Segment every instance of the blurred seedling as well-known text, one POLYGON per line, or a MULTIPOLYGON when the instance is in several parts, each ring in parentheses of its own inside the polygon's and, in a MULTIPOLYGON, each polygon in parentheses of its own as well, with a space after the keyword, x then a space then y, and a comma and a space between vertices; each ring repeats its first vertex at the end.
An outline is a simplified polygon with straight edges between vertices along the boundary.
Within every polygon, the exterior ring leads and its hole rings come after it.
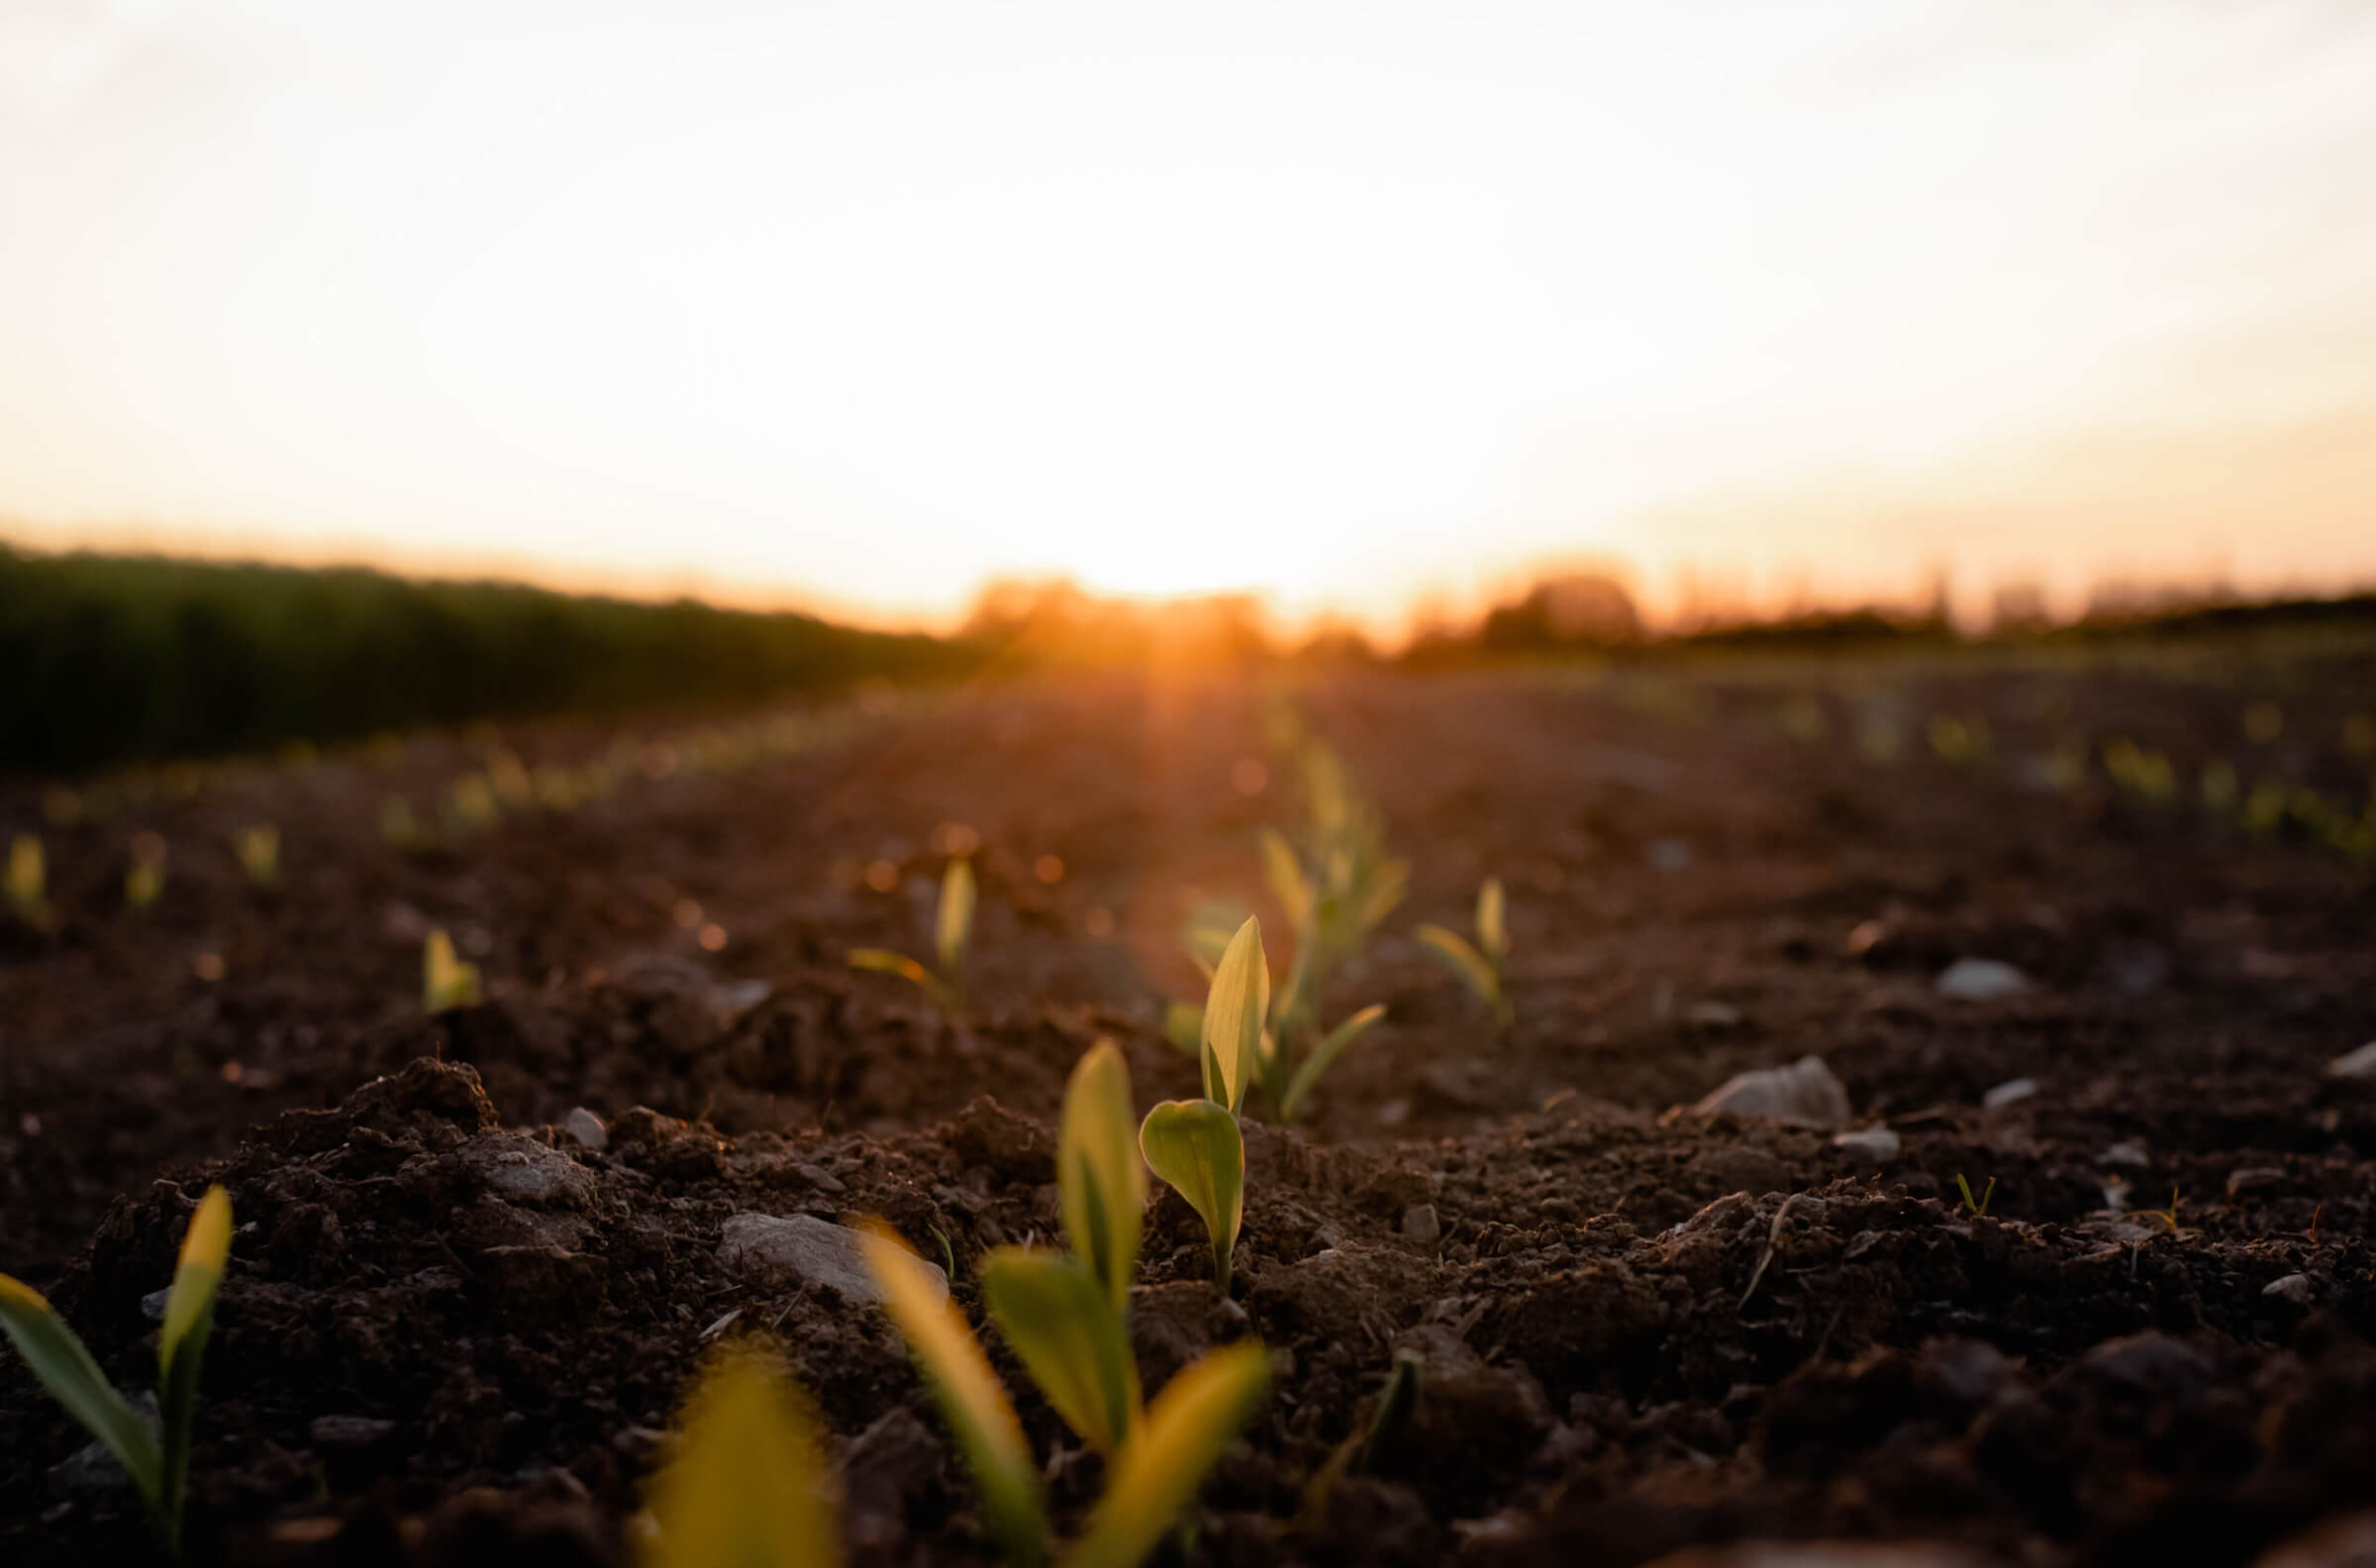
MULTIPOLYGON (((1015 1411, 970 1328, 922 1262, 889 1229, 876 1225, 863 1232, 860 1244, 892 1320, 908 1345, 975 1482, 987 1524, 1008 1564, 1029 1568, 1048 1562, 1052 1543, 1041 1478, 1015 1411)), ((1269 1381, 1269 1354, 1259 1343, 1247 1342, 1211 1352, 1178 1374, 1143 1412, 1134 1412, 1108 1456, 1105 1491, 1064 1559, 1067 1568, 1135 1568, 1163 1541, 1223 1451, 1259 1405, 1269 1381)), ((1105 1380, 1130 1364, 1129 1345, 1106 1338, 1118 1322, 1105 1308, 1104 1288, 1077 1259, 1041 1259, 1027 1273, 1010 1273, 995 1263, 984 1269, 985 1293, 1002 1327, 1054 1409, 1078 1432, 1111 1437, 1113 1387, 1105 1380), (1093 1334, 1090 1343, 1064 1333, 1068 1323, 1093 1334), (1122 1365, 1098 1370, 1117 1355, 1122 1365)))
POLYGON ((12 838, 6 873, 6 896, 11 910, 20 921, 37 931, 49 931, 52 922, 52 913, 47 899, 46 882, 46 859, 42 840, 34 833, 18 833, 12 838))
POLYGON ((500 819, 501 807, 495 788, 486 774, 474 771, 463 775, 449 787, 446 814, 458 832, 481 832, 491 827, 500 819))
POLYGON ((249 883, 260 889, 275 889, 279 883, 279 862, 280 834, 276 825, 261 822, 242 829, 233 835, 233 846, 235 855, 249 883))
POLYGON ((941 881, 936 919, 936 947, 939 972, 904 954, 882 948, 855 948, 847 952, 847 961, 852 968, 897 976, 919 987, 945 1014, 955 1017, 963 1012, 965 964, 976 902, 976 887, 968 857, 950 858, 941 881))
POLYGON ((1460 980, 1492 1014, 1498 1026, 1506 1029, 1513 1021, 1505 984, 1508 947, 1504 891, 1498 879, 1488 877, 1479 890, 1474 918, 1477 940, 1474 945, 1443 926, 1424 924, 1415 932, 1418 941, 1460 980))
POLYGON ((125 905, 135 914, 144 914, 152 908, 161 896, 165 885, 168 851, 164 838, 152 832, 145 831, 136 834, 131 842, 124 883, 125 905))
POLYGON ((1231 1261, 1242 1217, 1244 1154, 1237 1114, 1253 1068, 1265 1048, 1263 1022, 1269 1011, 1270 983, 1256 919, 1249 917, 1233 936, 1214 969, 1201 1022, 1200 1058, 1205 1098, 1164 1102, 1152 1107, 1139 1127, 1138 1143, 1147 1165, 1190 1204, 1204 1221, 1213 1251, 1217 1284, 1226 1296, 1231 1278, 1231 1261))
POLYGON ((420 821, 409 803, 401 797, 391 797, 384 801, 380 815, 380 830, 383 840, 395 847, 405 849, 416 847, 425 840, 420 821))
POLYGON ((1980 1197, 1975 1201, 1972 1190, 1963 1174, 1958 1172, 1955 1179, 1961 1196, 1961 1209, 1976 1218, 1986 1218, 1997 1180, 1994 1176, 1989 1177, 1980 1197))
POLYGON ((211 1329, 215 1298, 227 1261, 232 1232, 231 1207, 223 1188, 215 1185, 202 1198, 184 1233, 167 1298, 158 1342, 158 1420, 154 1430, 141 1412, 109 1383, 87 1348, 40 1294, 12 1277, 0 1274, 0 1325, 46 1391, 119 1462, 142 1498, 164 1550, 178 1556, 201 1355, 211 1329))
POLYGON ((1404 1440, 1416 1412, 1423 1385, 1425 1358, 1419 1351, 1407 1348, 1396 1351, 1388 1378, 1372 1402, 1367 1420, 1349 1432, 1306 1485, 1296 1526, 1307 1534, 1325 1528, 1330 1502, 1336 1487, 1346 1476, 1374 1474, 1382 1461, 1404 1440))
POLYGON ((458 959, 450 935, 441 927, 429 931, 424 945, 424 1003, 426 1011, 433 1016, 476 1004, 482 999, 480 977, 477 965, 458 959))
POLYGON ((2186 1235, 2179 1223, 2180 1199, 2180 1189, 2174 1184, 2170 1206, 2165 1210, 2137 1210, 2138 1216, 2160 1220, 2166 1225, 2171 1234, 2175 1237, 2186 1235))
POLYGON ((842 1561, 827 1447, 811 1404, 776 1354, 750 1339, 732 1341, 712 1354, 698 1373, 679 1417, 673 1454, 648 1487, 650 1533, 638 1557, 643 1568, 835 1568, 842 1561))

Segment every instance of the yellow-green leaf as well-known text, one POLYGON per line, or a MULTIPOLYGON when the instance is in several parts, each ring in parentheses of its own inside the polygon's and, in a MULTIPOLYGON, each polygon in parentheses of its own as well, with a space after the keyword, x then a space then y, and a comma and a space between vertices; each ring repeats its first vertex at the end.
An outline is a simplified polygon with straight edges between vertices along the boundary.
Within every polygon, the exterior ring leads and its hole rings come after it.
POLYGON ((1498 970, 1507 957, 1506 907, 1503 888, 1498 878, 1487 878, 1482 885, 1478 896, 1475 919, 1480 948, 1498 970))
POLYGON ((1273 830, 1264 829, 1258 836, 1266 883, 1288 920, 1291 930, 1302 932, 1306 928, 1313 909, 1314 894, 1292 847, 1284 837, 1273 830))
POLYGON ((1498 1005, 1500 993, 1498 978, 1488 961, 1464 938, 1442 927, 1430 924, 1419 927, 1415 933, 1417 939, 1458 977, 1483 1001, 1490 1005, 1498 1005))
POLYGON ((450 936, 440 927, 429 931, 424 947, 424 988, 426 1009, 434 1015, 456 1008, 473 1005, 480 1000, 479 974, 475 965, 458 960, 450 936))
POLYGON ((976 905, 976 886, 969 859, 960 855, 950 860, 944 872, 938 909, 937 931, 937 952, 942 975, 953 983, 963 974, 968 939, 976 905))
POLYGON ((1043 1561, 1047 1534, 1040 1476, 1015 1413, 969 1327, 904 1242, 878 1222, 863 1226, 859 1242, 868 1268, 883 1293, 886 1310, 914 1355, 975 1480, 990 1528, 1000 1540, 1011 1564, 1043 1561))
POLYGON ((994 1322, 1051 1407, 1083 1440, 1103 1454, 1115 1453, 1135 1425, 1140 1397, 1136 1365, 1122 1312, 1108 1299, 1103 1285, 1079 1260, 1051 1253, 1004 1246, 990 1252, 981 1269, 982 1295, 994 1322))
POLYGON ((1259 1343, 1247 1342, 1217 1350, 1176 1376, 1158 1396, 1113 1469, 1104 1496, 1067 1560, 1067 1568, 1136 1568, 1169 1532, 1180 1512, 1193 1500, 1210 1470, 1265 1398, 1270 1374, 1268 1353, 1259 1343))
POLYGON ((232 1233, 232 1212, 226 1190, 218 1184, 207 1190, 186 1228, 167 1299, 159 1341, 160 1376, 170 1377, 174 1359, 209 1316, 228 1259, 232 1233))
POLYGON ((158 1497, 161 1457, 156 1438, 128 1402, 109 1383, 86 1348, 40 1294, 12 1277, 0 1274, 0 1325, 46 1391, 83 1427, 117 1457, 147 1503, 153 1507, 158 1497))
POLYGON ((1373 1004, 1346 1019, 1312 1048, 1298 1068, 1280 1100, 1279 1113, 1282 1122, 1291 1120, 1298 1108, 1339 1053, 1386 1015, 1384 1005, 1373 1004))
POLYGON ((1242 1218, 1244 1162, 1242 1137, 1234 1115, 1226 1107, 1209 1100, 1163 1102, 1152 1108, 1140 1127, 1139 1141, 1145 1160, 1157 1176, 1176 1189, 1205 1222, 1213 1247, 1218 1285, 1226 1293, 1230 1281, 1231 1259, 1242 1218))
POLYGON ((1262 1033, 1269 1008, 1270 982, 1257 919, 1249 916, 1233 935, 1216 968, 1206 1002, 1202 1035, 1206 1097, 1234 1112, 1239 1107, 1250 1072, 1259 1059, 1262 1033))
POLYGON ((934 977, 917 960, 900 953, 878 948, 855 948, 847 950, 846 961, 852 968, 888 974, 907 980, 929 990, 934 977))
POLYGON ((1145 1202, 1145 1173, 1134 1136, 1136 1118, 1127 1063, 1112 1041, 1100 1038, 1080 1060, 1067 1082, 1060 1128, 1058 1170, 1062 1220, 1069 1246, 1106 1290, 1116 1315, 1123 1313, 1136 1273, 1145 1202))
POLYGON ((814 1414, 774 1357, 748 1344, 737 1344, 714 1356, 700 1374, 682 1413, 675 1455, 652 1481, 648 1499, 657 1531, 641 1555, 644 1568, 833 1568, 842 1560, 828 1485, 831 1473, 814 1414))

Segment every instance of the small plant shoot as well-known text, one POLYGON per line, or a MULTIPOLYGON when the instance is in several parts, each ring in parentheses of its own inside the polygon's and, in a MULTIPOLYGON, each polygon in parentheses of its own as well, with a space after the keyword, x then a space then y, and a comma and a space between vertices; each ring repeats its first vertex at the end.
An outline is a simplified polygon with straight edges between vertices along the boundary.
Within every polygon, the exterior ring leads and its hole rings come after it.
POLYGON ((1105 1493, 1066 1561, 1066 1568, 1137 1568, 1162 1541, 1215 1463, 1259 1407, 1269 1388, 1269 1354, 1259 1343, 1242 1343, 1212 1352, 1177 1375, 1158 1396, 1111 1471, 1105 1493))
POLYGON ((166 882, 167 845, 160 835, 151 832, 145 832, 135 835, 131 845, 124 881, 124 898, 126 907, 135 914, 145 914, 151 910, 162 895, 166 882))
POLYGON ((1048 1403, 1084 1442, 1108 1457, 1116 1453, 1135 1425, 1140 1399, 1139 1382, 1123 1314, 1108 1300, 1104 1284, 1075 1257, 1003 1246, 990 1252, 981 1270, 982 1295, 993 1322, 1048 1403))
POLYGON ((1117 1315, 1124 1311, 1136 1275, 1146 1195, 1145 1169, 1134 1133, 1135 1115, 1127 1064, 1112 1041, 1100 1039, 1077 1063, 1067 1083, 1059 1134, 1058 1176, 1062 1221, 1068 1245, 1102 1287, 1117 1315))
POLYGON ((1423 924, 1415 932, 1417 940, 1470 990, 1491 1013, 1499 1027, 1507 1029, 1513 1018, 1506 988, 1508 948, 1505 898, 1500 880, 1488 877, 1479 890, 1475 915, 1476 944, 1440 925, 1423 924))
POLYGON ((732 1343, 711 1357, 698 1375, 678 1421, 678 1438, 672 1457, 650 1483, 648 1502, 654 1530, 640 1558, 643 1568, 837 1568, 842 1560, 830 1486, 832 1471, 819 1425, 806 1397, 773 1354, 746 1341, 732 1343))
POLYGON ((443 928, 429 931, 424 944, 424 1009, 434 1016, 459 1008, 476 1005, 481 999, 480 975, 476 966, 457 957, 451 938, 443 928))
POLYGON ((919 987, 940 1011, 954 1018, 964 1009, 964 973, 976 900, 976 885, 967 856, 951 857, 942 878, 936 916, 936 953, 940 967, 938 973, 908 955, 882 948, 849 949, 845 959, 852 968, 895 976, 919 987))
POLYGON ((1243 1218, 1244 1143, 1236 1119, 1224 1105, 1208 1100, 1162 1102, 1150 1110, 1140 1127, 1139 1142, 1147 1164, 1157 1176, 1178 1191, 1203 1220, 1210 1237, 1217 1285, 1226 1296, 1230 1287, 1234 1249, 1243 1218))
POLYGON ((233 844, 235 855, 249 883, 260 889, 273 889, 279 885, 280 875, 279 863, 280 833, 276 826, 268 822, 243 828, 234 835, 233 844))
POLYGON ((1216 966, 1201 1023, 1202 1062, 1206 1098, 1235 1113, 1239 1109, 1250 1074, 1259 1067, 1264 1053, 1263 1035, 1270 1003, 1270 982, 1257 920, 1250 916, 1235 932, 1216 966))
POLYGON ((47 899, 45 854, 41 837, 32 833, 18 833, 12 837, 6 872, 6 896, 12 913, 25 925, 37 931, 48 931, 51 923, 51 913, 47 899))
POLYGON ((1960 1193, 1960 1208, 1976 1218, 1986 1218, 1997 1182, 1993 1175, 1988 1180, 1976 1201, 1971 1187, 1963 1174, 1958 1172, 1955 1179, 1960 1193))
POLYGON ((159 1431, 153 1431, 133 1406, 107 1380, 85 1346, 39 1293, 10 1276, 0 1275, 0 1325, 46 1391, 118 1460, 142 1498, 165 1551, 178 1556, 193 1422, 203 1349, 210 1332, 216 1296, 229 1254, 233 1223, 228 1196, 219 1185, 206 1192, 184 1233, 158 1338, 159 1431))

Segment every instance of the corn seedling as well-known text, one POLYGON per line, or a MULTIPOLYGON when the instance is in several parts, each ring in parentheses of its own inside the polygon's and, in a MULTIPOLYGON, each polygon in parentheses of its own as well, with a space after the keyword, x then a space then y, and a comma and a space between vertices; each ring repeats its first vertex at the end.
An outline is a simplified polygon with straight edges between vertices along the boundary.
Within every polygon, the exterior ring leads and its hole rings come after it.
POLYGON ((1226 1295, 1231 1277, 1231 1260, 1242 1216, 1244 1157, 1236 1112, 1267 1048, 1263 1021, 1269 1009, 1270 986, 1257 921, 1250 918, 1236 931, 1215 969, 1202 1018, 1200 1051, 1205 1099, 1162 1102, 1150 1110, 1139 1127, 1139 1147, 1147 1165, 1185 1198, 1205 1222, 1213 1251, 1217 1284, 1226 1295))
MULTIPOLYGON (((886 1227, 868 1226, 859 1243, 891 1317, 914 1356, 975 1482, 987 1523, 1010 1565, 1038 1565, 1049 1561, 1050 1543, 1042 1484, 1015 1411, 967 1324, 912 1252, 886 1227)), ((1230 1440, 1251 1416, 1267 1389, 1270 1359, 1260 1344, 1246 1343, 1213 1352, 1179 1374, 1127 1428, 1110 1453, 1106 1492, 1063 1561, 1067 1568, 1135 1568, 1163 1540, 1230 1440)), ((1010 1341, 1017 1313, 1047 1313, 1029 1326, 1030 1350, 1018 1343, 1018 1355, 1076 1432, 1108 1421, 1099 1364, 1110 1354, 1129 1364, 1128 1340, 1105 1347, 1064 1342, 1054 1323, 1069 1313, 1079 1323, 1121 1327, 1101 1285, 1078 1261, 1012 1252, 984 1267, 985 1293, 1010 1341), (1058 1356, 1066 1370, 1053 1380, 1043 1378, 1041 1367, 1058 1356), (1004 1272, 1018 1259, 1034 1259, 1030 1274, 1004 1272)))
POLYGON ((263 823, 244 828, 234 834, 233 848, 244 873, 253 886, 268 889, 278 886, 280 834, 276 825, 263 823))
POLYGON ((443 928, 429 931, 424 946, 424 1003, 426 1011, 433 1015, 477 1004, 481 999, 480 977, 476 966, 457 958, 451 938, 443 928))
POLYGON ((144 914, 153 907, 163 892, 166 878, 167 847, 163 838, 152 832, 144 832, 134 835, 124 879, 124 895, 126 906, 136 914, 144 914))
POLYGON ((0 1274, 0 1325, 49 1394, 117 1459, 141 1495, 165 1550, 177 1555, 201 1357, 211 1326, 216 1293, 227 1262, 232 1230, 230 1203, 222 1187, 209 1188, 186 1229, 165 1306, 158 1343, 158 1430, 153 1431, 138 1411, 108 1381, 85 1346, 41 1295, 12 1277, 0 1274))
POLYGON ((31 833, 18 833, 12 838, 6 873, 6 896, 12 911, 20 921, 38 931, 47 931, 51 923, 51 912, 47 900, 45 852, 40 837, 31 833))
POLYGON ((715 1353, 700 1372, 681 1414, 674 1456, 653 1479, 647 1499, 654 1529, 640 1558, 643 1568, 835 1568, 842 1559, 830 1490, 831 1469, 817 1420, 803 1391, 788 1377, 778 1357, 748 1341, 738 1341, 715 1353))
POLYGON ((847 952, 847 962, 856 969, 894 975, 920 987, 941 1011, 952 1016, 963 1012, 965 962, 976 901, 976 887, 969 860, 964 855, 951 858, 943 875, 936 917, 936 954, 940 967, 937 973, 910 956, 883 948, 856 948, 847 952))
POLYGON ((1505 898, 1499 879, 1489 878, 1480 886, 1474 918, 1477 940, 1474 945, 1446 928, 1432 924, 1421 925, 1415 934, 1420 943, 1458 978, 1492 1014, 1498 1026, 1508 1028, 1513 1018, 1505 985, 1508 950, 1505 898))
POLYGON ((1975 1201, 1972 1190, 1963 1174, 1958 1172, 1955 1179, 1961 1196, 1961 1208, 1976 1218, 1985 1218, 1997 1182, 1993 1175, 1989 1178, 1980 1197, 1975 1201))
POLYGON ((1347 1475, 1370 1474, 1406 1432, 1417 1408, 1423 1382, 1425 1358, 1419 1351, 1408 1348, 1396 1351, 1387 1382, 1374 1399, 1368 1418, 1342 1440, 1305 1486, 1297 1527, 1308 1532, 1324 1527, 1331 1498, 1337 1484, 1347 1475))

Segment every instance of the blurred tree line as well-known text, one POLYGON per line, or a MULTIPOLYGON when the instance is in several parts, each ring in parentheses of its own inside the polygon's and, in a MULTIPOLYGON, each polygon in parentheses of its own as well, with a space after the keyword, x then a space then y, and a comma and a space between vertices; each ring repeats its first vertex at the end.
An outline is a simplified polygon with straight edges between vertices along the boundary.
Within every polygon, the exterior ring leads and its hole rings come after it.
POLYGON ((858 631, 804 615, 735 612, 686 601, 652 605, 487 582, 416 582, 361 568, 315 569, 94 554, 31 555, 0 546, 0 766, 56 772, 122 762, 255 749, 299 738, 322 741, 491 717, 721 705, 874 676, 925 677, 968 666, 975 654, 964 644, 928 637, 858 631))

